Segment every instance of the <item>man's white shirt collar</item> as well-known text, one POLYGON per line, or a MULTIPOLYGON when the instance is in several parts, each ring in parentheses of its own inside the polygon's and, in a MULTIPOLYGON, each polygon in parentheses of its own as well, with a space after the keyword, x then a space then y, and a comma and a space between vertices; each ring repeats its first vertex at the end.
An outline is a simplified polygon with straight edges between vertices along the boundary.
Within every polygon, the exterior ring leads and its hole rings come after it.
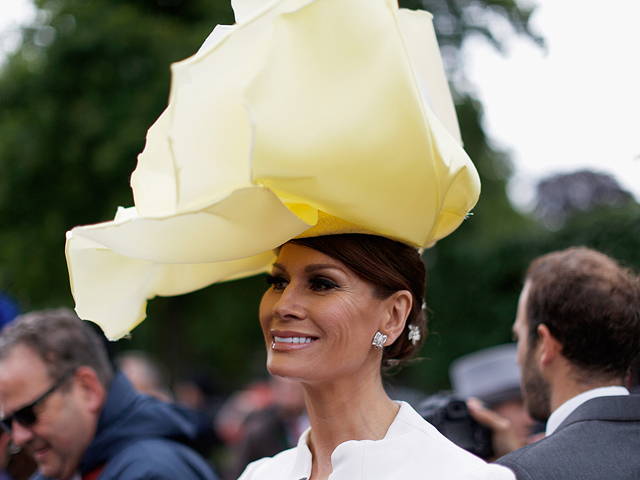
POLYGON ((548 436, 555 432, 560 425, 574 410, 587 401, 594 398, 608 396, 612 396, 629 395, 629 391, 625 387, 619 386, 610 386, 606 387, 601 387, 586 391, 575 396, 564 403, 551 414, 547 422, 544 436, 548 436))

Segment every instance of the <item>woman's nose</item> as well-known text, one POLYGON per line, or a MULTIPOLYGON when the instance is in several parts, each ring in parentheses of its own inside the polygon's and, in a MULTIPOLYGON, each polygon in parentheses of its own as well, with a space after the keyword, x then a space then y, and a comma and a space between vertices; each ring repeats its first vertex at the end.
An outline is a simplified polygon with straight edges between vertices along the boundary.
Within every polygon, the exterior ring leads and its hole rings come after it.
POLYGON ((306 317, 306 310, 304 306, 302 297, 294 285, 290 284, 283 290, 273 308, 273 312, 274 316, 282 320, 300 320, 306 317))

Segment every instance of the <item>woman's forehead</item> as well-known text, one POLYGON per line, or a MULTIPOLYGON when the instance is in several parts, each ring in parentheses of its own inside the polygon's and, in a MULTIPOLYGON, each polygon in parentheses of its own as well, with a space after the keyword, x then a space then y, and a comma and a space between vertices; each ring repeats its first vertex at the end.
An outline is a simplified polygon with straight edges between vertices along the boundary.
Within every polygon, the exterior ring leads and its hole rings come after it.
POLYGON ((281 269, 288 269, 297 268, 306 269, 333 268, 342 270, 346 272, 353 273, 348 267, 338 260, 324 253, 309 247, 293 243, 285 243, 280 249, 276 260, 274 266, 281 269))

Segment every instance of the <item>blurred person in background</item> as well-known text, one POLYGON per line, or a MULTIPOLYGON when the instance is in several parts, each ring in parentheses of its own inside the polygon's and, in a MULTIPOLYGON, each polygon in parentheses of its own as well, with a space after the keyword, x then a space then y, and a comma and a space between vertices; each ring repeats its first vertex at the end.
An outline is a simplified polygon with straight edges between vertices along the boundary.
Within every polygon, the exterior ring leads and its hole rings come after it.
POLYGON ((215 428, 223 442, 228 445, 235 445, 241 442, 244 435, 244 427, 247 417, 253 413, 267 408, 271 405, 273 401, 271 388, 268 381, 261 378, 241 389, 231 393, 227 399, 223 402, 218 410, 214 419, 215 428))
POLYGON ((0 331, 7 325, 12 322, 15 317, 20 313, 20 310, 18 304, 12 295, 7 292, 0 291, 0 331))
POLYGON ((545 438, 506 455, 495 462, 515 470, 518 479, 638 479, 640 475, 640 397, 629 393, 625 385, 630 365, 640 352, 640 280, 637 275, 606 255, 585 247, 574 247, 538 257, 529 266, 519 301, 513 331, 518 343, 517 359, 522 371, 522 389, 525 406, 533 418, 546 423, 545 438))
POLYGON ((249 463, 264 457, 271 457, 284 450, 294 447, 297 443, 300 436, 309 426, 309 421, 306 412, 303 388, 299 382, 276 376, 272 376, 269 380, 271 399, 270 405, 264 408, 258 409, 248 414, 242 425, 243 434, 241 439, 233 446, 233 464, 227 476, 229 480, 237 479, 249 463))
POLYGON ((194 414, 198 432, 196 441, 193 446, 200 454, 209 459, 214 455, 216 450, 225 444, 216 430, 215 419, 224 401, 223 393, 212 375, 204 372, 197 372, 178 380, 174 383, 174 395, 176 404, 190 410, 194 414))
POLYGON ((540 426, 528 414, 523 402, 520 384, 520 369, 516 362, 516 354, 517 344, 511 343, 486 348, 460 357, 451 363, 449 373, 454 394, 466 400, 471 415, 481 424, 495 425, 485 419, 488 415, 491 419, 500 419, 500 429, 493 430, 493 456, 489 460, 497 458, 540 438, 539 434, 540 426))
POLYGON ((16 445, 29 450, 38 466, 38 478, 69 480, 78 475, 87 480, 98 478, 129 479, 157 479, 216 480, 217 476, 206 462, 185 443, 195 436, 195 428, 189 419, 171 405, 156 399, 136 393, 122 373, 115 373, 101 339, 89 325, 67 309, 32 312, 18 317, 0 336, 0 408, 3 414, 2 423, 9 430, 16 445))
MULTIPOLYGON (((191 446, 206 459, 210 458, 213 448, 221 443, 216 434, 211 416, 204 410, 200 401, 205 401, 204 396, 196 401, 196 397, 192 396, 190 398, 194 406, 175 399, 170 387, 170 376, 169 369, 147 352, 136 350, 125 350, 115 355, 114 362, 116 366, 127 378, 131 383, 134 389, 140 393, 154 397, 166 402, 176 403, 176 409, 182 410, 182 414, 190 418, 197 427, 196 438, 190 442, 191 446)), ((183 389, 182 395, 186 394, 183 389)))
POLYGON ((149 354, 139 350, 127 350, 117 354, 114 361, 117 368, 121 370, 137 391, 160 399, 166 401, 172 401, 173 395, 170 389, 169 372, 167 368, 149 354))
POLYGON ((211 373, 200 371, 196 371, 183 377, 179 377, 174 384, 174 394, 176 401, 191 408, 196 411, 207 411, 213 417, 224 401, 225 396, 215 377, 211 373))

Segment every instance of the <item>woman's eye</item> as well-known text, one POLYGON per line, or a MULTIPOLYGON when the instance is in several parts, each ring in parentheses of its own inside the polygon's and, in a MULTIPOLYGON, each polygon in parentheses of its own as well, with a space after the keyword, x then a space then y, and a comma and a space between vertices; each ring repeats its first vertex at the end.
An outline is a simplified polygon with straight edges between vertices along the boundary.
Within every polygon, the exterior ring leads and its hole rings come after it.
POLYGON ((321 292, 338 288, 338 285, 334 282, 328 279, 324 278, 317 277, 309 280, 311 286, 311 290, 321 292))
POLYGON ((269 285, 273 286, 274 290, 281 291, 285 289, 288 283, 282 276, 277 276, 267 275, 266 280, 266 281, 269 285))

